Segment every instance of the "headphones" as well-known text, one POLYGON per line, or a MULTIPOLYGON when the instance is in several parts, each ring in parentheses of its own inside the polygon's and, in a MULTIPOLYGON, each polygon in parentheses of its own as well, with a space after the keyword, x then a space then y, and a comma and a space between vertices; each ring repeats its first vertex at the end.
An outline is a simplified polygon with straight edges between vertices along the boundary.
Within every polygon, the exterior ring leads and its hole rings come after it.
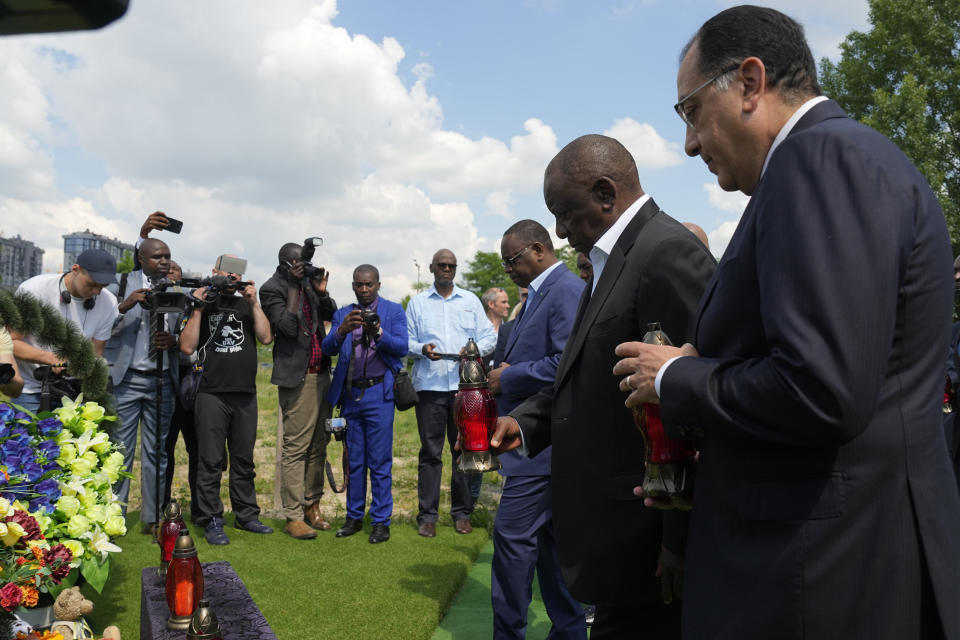
MULTIPOLYGON (((67 291, 63 289, 63 282, 66 274, 63 274, 59 280, 58 286, 60 301, 63 304, 70 304, 72 300, 71 294, 67 291)), ((83 308, 87 310, 94 308, 96 301, 96 296, 83 300, 83 308)))

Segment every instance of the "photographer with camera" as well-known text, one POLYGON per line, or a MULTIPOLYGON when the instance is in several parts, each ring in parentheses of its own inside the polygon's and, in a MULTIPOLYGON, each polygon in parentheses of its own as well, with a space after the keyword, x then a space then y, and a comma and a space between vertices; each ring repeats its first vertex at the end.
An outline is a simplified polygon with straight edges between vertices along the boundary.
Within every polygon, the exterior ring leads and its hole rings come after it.
MULTIPOLYGON (((116 283, 116 260, 108 252, 98 249, 88 249, 79 255, 75 264, 64 274, 40 274, 20 284, 16 294, 28 294, 51 305, 85 337, 91 340, 96 354, 103 357, 106 342, 110 337, 117 310, 117 300, 112 292, 104 290, 108 285, 116 283)), ((44 349, 32 335, 18 333, 10 330, 15 356, 24 380, 23 392, 16 403, 31 411, 40 411, 42 382, 34 376, 39 364, 49 366, 50 376, 60 376, 66 372, 65 365, 56 353, 44 349)), ((75 384, 76 389, 79 394, 79 384, 75 384)))
POLYGON ((261 304, 274 332, 272 383, 278 386, 278 395, 283 424, 280 464, 281 501, 286 523, 283 532, 296 539, 314 539, 318 530, 329 530, 330 526, 320 514, 319 501, 323 494, 326 451, 329 436, 324 429, 324 423, 332 414, 326 396, 330 383, 330 358, 321 347, 325 334, 325 322, 332 318, 337 305, 326 291, 329 272, 310 263, 319 239, 309 237, 302 247, 295 243, 284 244, 279 251, 277 270, 260 290, 261 304))
MULTIPOLYGON (((141 459, 141 531, 145 534, 152 534, 157 521, 157 474, 163 476, 168 462, 164 455, 157 455, 157 440, 165 441, 173 409, 174 392, 179 380, 177 363, 171 364, 177 357, 175 330, 180 314, 167 314, 165 326, 160 325, 161 314, 151 312, 152 290, 167 277, 170 265, 170 249, 163 241, 148 238, 142 242, 137 252, 140 269, 122 275, 115 294, 119 300, 118 315, 105 350, 117 405, 117 422, 111 436, 124 447, 124 467, 127 472, 132 472, 140 425, 141 459), (157 420, 157 376, 162 377, 161 406, 157 420), (162 371, 158 371, 157 349, 165 352, 162 371)), ((113 489, 125 505, 129 496, 130 478, 121 478, 113 489)))
POLYGON ((338 352, 339 356, 328 396, 331 405, 341 405, 341 415, 347 420, 346 443, 348 452, 349 478, 347 493, 347 517, 344 524, 336 533, 337 538, 349 536, 361 531, 365 507, 367 470, 369 469, 372 496, 370 514, 373 527, 369 542, 373 544, 387 541, 393 506, 392 493, 392 456, 394 405, 393 384, 396 371, 403 366, 401 359, 407 352, 407 332, 406 319, 402 305, 379 297, 379 271, 368 263, 354 269, 352 286, 358 303, 342 307, 334 314, 330 333, 323 341, 324 352, 338 352))
POLYGON ((274 530, 260 521, 254 481, 255 472, 253 455, 257 432, 257 399, 256 390, 257 352, 255 339, 265 345, 273 342, 270 325, 257 299, 257 292, 253 282, 243 282, 241 278, 247 262, 231 256, 221 256, 206 286, 194 290, 195 305, 181 334, 180 349, 185 355, 198 351, 198 360, 203 369, 195 402, 199 462, 197 472, 194 523, 204 527, 208 544, 229 545, 223 526, 223 504, 220 498, 221 475, 228 465, 226 447, 229 442, 230 496, 236 528, 256 533, 269 534, 274 530))

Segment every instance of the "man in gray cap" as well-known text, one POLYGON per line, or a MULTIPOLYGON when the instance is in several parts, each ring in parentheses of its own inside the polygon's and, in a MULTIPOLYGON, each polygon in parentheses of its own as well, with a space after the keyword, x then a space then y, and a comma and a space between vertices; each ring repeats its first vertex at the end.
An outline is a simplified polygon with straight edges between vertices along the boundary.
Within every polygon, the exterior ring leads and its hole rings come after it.
MULTIPOLYGON (((81 253, 69 272, 62 274, 41 274, 21 283, 16 293, 26 293, 53 306, 87 338, 91 340, 98 356, 103 356, 105 343, 110 336, 114 321, 117 315, 117 302, 115 296, 103 288, 116 282, 116 259, 107 252, 99 249, 90 249, 81 253)), ((33 412, 40 409, 41 383, 35 379, 34 372, 38 365, 50 365, 55 373, 62 371, 60 358, 53 351, 53 345, 41 345, 34 336, 20 334, 10 331, 14 344, 14 354, 24 379, 23 393, 17 398, 17 403, 33 412)))

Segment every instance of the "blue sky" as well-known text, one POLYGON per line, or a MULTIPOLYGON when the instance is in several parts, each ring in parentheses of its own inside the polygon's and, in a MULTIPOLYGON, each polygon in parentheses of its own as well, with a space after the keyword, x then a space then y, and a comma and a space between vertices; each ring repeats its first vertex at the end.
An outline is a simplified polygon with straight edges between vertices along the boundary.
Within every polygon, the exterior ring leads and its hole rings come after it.
MULTIPOLYGON (((472 2, 299 1, 245 5, 242 13, 228 0, 132 1, 127 17, 100 32, 16 37, 0 40, 0 45, 0 212, 0 232, 21 235, 47 248, 45 267, 59 266, 62 233, 87 228, 129 240, 149 212, 160 209, 185 221, 183 237, 168 236, 174 255, 189 269, 206 271, 219 253, 234 252, 250 260, 249 274, 261 283, 273 269, 277 248, 284 242, 321 234, 327 243, 317 256, 332 272, 331 289, 342 304, 350 301, 350 270, 362 261, 380 266, 385 296, 400 299, 416 278, 415 259, 424 266, 436 248, 450 247, 463 265, 478 250, 496 250, 501 232, 513 222, 529 216, 553 227, 540 195, 543 167, 562 145, 587 132, 617 136, 637 156, 643 186, 669 214, 704 226, 717 253, 723 249, 746 201, 740 194, 722 194, 701 162, 681 154, 682 124, 673 111, 678 50, 705 19, 731 3, 700 1, 577 2, 566 0, 472 2)), ((850 30, 868 28, 866 1, 773 2, 805 25, 816 56, 836 57, 838 44, 850 30)))

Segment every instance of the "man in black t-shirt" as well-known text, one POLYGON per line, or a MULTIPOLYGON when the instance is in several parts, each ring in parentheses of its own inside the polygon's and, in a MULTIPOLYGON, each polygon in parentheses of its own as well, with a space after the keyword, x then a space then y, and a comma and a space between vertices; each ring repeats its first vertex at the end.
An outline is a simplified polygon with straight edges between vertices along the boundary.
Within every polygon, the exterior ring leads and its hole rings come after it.
MULTIPOLYGON (((195 496, 194 521, 205 528, 205 538, 211 544, 224 545, 230 542, 223 529, 223 505, 219 496, 222 473, 226 468, 226 445, 229 444, 230 474, 230 497, 236 528, 257 533, 273 533, 272 528, 260 522, 254 482, 255 473, 253 456, 257 427, 257 403, 255 379, 257 366, 256 339, 265 345, 273 342, 270 325, 259 304, 256 289, 251 282, 239 292, 227 289, 214 300, 194 309, 181 335, 181 352, 188 354, 197 351, 203 371, 195 406, 199 460, 195 496)), ((193 294, 196 299, 207 299, 208 289, 197 289, 193 294)), ((214 274, 241 280, 241 274, 229 274, 215 269, 214 274)))

